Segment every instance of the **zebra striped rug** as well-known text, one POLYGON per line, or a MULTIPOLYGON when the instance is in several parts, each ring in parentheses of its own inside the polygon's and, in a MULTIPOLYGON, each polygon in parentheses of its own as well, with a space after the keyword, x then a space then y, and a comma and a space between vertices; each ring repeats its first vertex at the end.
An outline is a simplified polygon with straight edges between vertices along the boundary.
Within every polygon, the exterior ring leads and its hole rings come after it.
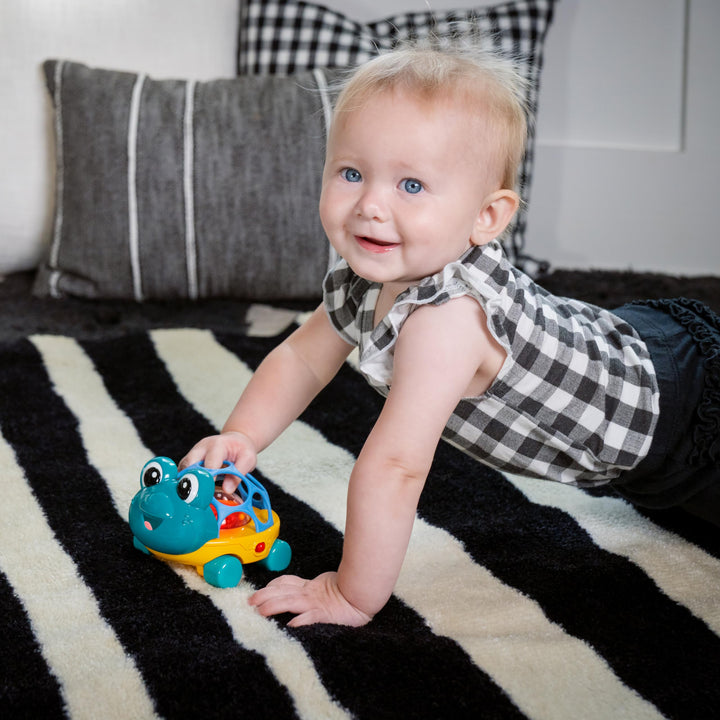
MULTIPOLYGON (((529 718, 535 720, 713 718, 720 710, 720 538, 713 530, 673 513, 643 515, 616 497, 499 475, 442 444, 423 495, 408 555, 393 598, 369 626, 359 629, 319 626, 290 630, 284 617, 264 620, 245 603, 252 590, 270 580, 270 573, 250 564, 239 587, 224 591, 207 585, 192 569, 167 564, 134 550, 126 516, 144 462, 158 453, 179 459, 197 439, 219 428, 257 364, 280 337, 179 328, 79 340, 60 335, 39 335, 0 344, 0 636, 0 713, 1 717, 144 718, 529 718)), ((308 577, 337 566, 340 557, 347 477, 382 402, 348 364, 305 414, 260 459, 256 476, 265 484, 282 521, 281 535, 294 548, 290 572, 308 577)))

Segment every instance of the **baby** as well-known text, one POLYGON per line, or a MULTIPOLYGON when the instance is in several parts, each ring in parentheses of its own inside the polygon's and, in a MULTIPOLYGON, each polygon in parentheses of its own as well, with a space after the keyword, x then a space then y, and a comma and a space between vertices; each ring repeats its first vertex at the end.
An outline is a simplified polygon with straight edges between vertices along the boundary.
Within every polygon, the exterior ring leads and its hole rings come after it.
POLYGON ((228 458, 243 472, 254 468, 258 453, 274 441, 334 376, 355 346, 359 347, 361 372, 386 398, 381 414, 365 442, 349 479, 344 547, 339 568, 310 580, 282 575, 249 599, 264 616, 292 612, 291 626, 322 622, 361 626, 383 607, 393 591, 407 548, 417 504, 441 436, 478 459, 501 470, 588 487, 608 483, 633 502, 655 508, 682 504, 720 523, 720 319, 699 303, 681 300, 635 304, 612 311, 550 295, 507 261, 498 240, 517 211, 516 173, 523 154, 526 131, 522 81, 509 63, 485 52, 405 48, 374 59, 357 70, 339 94, 329 135, 320 203, 322 225, 341 260, 325 279, 323 304, 261 363, 219 435, 202 439, 181 462, 182 466, 201 460, 214 469, 228 458))

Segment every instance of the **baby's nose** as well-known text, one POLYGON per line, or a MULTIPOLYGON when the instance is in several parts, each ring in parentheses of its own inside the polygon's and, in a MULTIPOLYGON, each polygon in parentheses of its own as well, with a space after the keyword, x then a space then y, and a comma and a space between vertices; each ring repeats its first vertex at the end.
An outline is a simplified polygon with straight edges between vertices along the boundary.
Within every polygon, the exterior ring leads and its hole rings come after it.
POLYGON ((384 222, 388 219, 389 213, 387 203, 381 192, 375 189, 368 189, 362 195, 358 201, 356 208, 357 215, 366 219, 371 219, 380 222, 384 222))

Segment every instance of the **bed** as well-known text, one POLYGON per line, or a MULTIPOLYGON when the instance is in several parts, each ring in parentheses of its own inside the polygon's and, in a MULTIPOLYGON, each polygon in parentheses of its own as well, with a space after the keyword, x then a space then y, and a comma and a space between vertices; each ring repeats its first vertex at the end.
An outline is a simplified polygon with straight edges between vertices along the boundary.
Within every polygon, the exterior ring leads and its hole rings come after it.
MULTIPOLYGON (((179 459, 197 439, 218 430, 255 367, 317 305, 319 284, 331 258, 326 244, 308 241, 319 234, 306 210, 316 186, 326 119, 323 83, 331 88, 334 70, 301 69, 293 78, 261 74, 251 80, 187 83, 51 59, 44 68, 59 142, 57 200, 52 236, 38 271, 9 274, 0 284, 0 461, 3 466, 0 562, 0 713, 3 717, 134 718, 370 718, 691 719, 715 717, 720 699, 720 538, 715 530, 676 511, 639 511, 606 490, 591 491, 504 475, 482 467, 453 447, 441 444, 420 502, 408 556, 392 600, 367 626, 286 628, 288 617, 262 619, 245 601, 274 574, 252 563, 237 588, 213 588, 190 567, 161 561, 135 550, 126 517, 145 462, 158 454, 179 459), (285 139, 302 173, 291 196, 226 192, 218 181, 232 170, 220 162, 230 146, 264 158, 266 189, 287 166, 268 167, 267 154, 285 139), (297 230, 280 251, 257 238, 277 237, 288 225, 297 230), (247 108, 234 122, 217 120, 222 105, 247 108), (94 143, 78 123, 93 111, 94 143), (222 243, 240 215, 244 220, 232 243, 222 243), (303 140, 291 134, 303 116, 303 140), (164 117, 177 135, 157 129, 164 117), (121 176, 109 170, 123 157, 121 176), (135 122, 132 147, 126 129, 135 122)), ((260 458, 255 476, 267 487, 293 555, 288 571, 308 578, 338 565, 342 546, 345 493, 350 467, 383 403, 349 362, 303 415, 260 458)), ((720 312, 720 277, 688 278, 636 273, 547 271, 539 279, 548 290, 612 307, 639 297, 693 295, 720 312)), ((507 250, 542 273, 527 255, 521 217, 507 250)), ((550 23, 553 3, 505 3, 538 14, 550 23)), ((532 156, 524 173, 528 191, 532 156)))

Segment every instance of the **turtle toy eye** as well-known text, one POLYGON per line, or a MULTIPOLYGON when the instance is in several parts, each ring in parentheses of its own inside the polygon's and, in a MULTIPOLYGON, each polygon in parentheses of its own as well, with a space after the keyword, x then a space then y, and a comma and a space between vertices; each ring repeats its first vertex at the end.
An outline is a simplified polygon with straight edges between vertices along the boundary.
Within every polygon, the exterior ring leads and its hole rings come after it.
POLYGON ((140 474, 140 482, 141 488, 148 488, 157 485, 162 482, 175 478, 177 474, 177 467, 173 460, 164 456, 157 456, 148 461, 143 467, 140 474))
POLYGON ((195 474, 187 473, 180 478, 177 485, 177 491, 178 497, 186 503, 191 504, 198 495, 200 484, 199 480, 195 474))
POLYGON ((142 482, 145 487, 150 487, 157 484, 161 481, 163 474, 163 470, 161 464, 158 462, 149 462, 143 471, 142 482))

